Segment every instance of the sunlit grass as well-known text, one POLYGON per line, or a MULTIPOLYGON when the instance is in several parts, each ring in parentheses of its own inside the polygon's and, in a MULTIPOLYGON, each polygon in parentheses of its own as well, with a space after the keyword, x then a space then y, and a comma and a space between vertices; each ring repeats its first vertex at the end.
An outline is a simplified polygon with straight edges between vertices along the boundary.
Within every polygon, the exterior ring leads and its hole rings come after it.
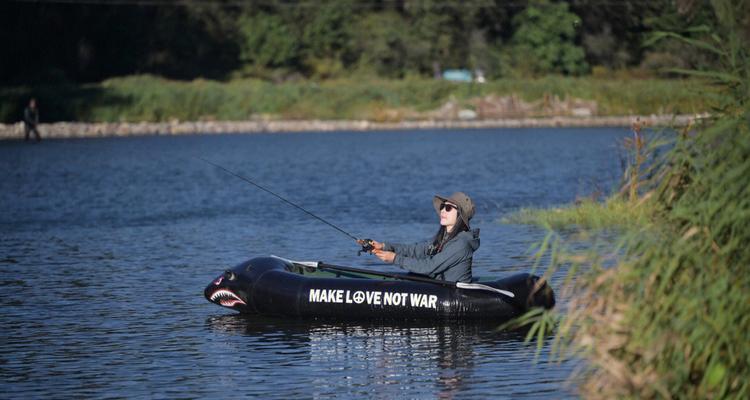
POLYGON ((149 75, 141 75, 109 79, 100 83, 0 88, 0 121, 16 121, 29 97, 38 97, 45 120, 64 120, 118 122, 189 120, 246 120, 252 118, 354 120, 396 121, 413 118, 417 113, 436 110, 449 100, 470 108, 469 99, 491 95, 500 96, 514 95, 527 102, 538 101, 556 96, 562 100, 570 97, 597 102, 597 115, 700 113, 710 110, 712 103, 707 96, 693 97, 691 89, 701 88, 707 93, 713 90, 704 80, 656 79, 607 79, 592 77, 566 77, 554 76, 536 79, 503 79, 481 84, 454 83, 440 80, 421 78, 392 80, 369 77, 319 81, 297 81, 278 83, 253 79, 246 79, 223 82, 210 80, 176 81, 149 75))
POLYGON ((573 227, 584 229, 608 229, 612 228, 629 229, 636 229, 644 227, 652 221, 653 210, 641 202, 632 202, 616 197, 612 197, 603 202, 586 199, 574 205, 543 209, 524 208, 504 218, 502 223, 531 224, 558 230, 573 227))

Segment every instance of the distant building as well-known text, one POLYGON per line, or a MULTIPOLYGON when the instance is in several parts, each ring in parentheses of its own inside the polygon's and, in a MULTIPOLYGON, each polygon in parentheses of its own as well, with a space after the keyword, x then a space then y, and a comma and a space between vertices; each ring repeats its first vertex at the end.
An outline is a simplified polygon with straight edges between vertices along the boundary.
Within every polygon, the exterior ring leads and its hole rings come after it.
POLYGON ((482 70, 475 70, 473 75, 470 70, 464 69, 451 69, 445 70, 442 74, 442 79, 449 81, 456 82, 473 82, 484 83, 486 80, 484 74, 482 70))
POLYGON ((442 75, 443 79, 446 80, 456 82, 472 82, 473 78, 471 72, 465 69, 450 69, 444 71, 442 75))

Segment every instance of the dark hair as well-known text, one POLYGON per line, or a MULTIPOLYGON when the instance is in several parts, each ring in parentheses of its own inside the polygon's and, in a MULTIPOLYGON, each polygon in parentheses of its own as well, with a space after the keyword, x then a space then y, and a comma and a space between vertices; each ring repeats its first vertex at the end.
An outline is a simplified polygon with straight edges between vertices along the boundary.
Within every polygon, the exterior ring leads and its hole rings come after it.
POLYGON ((469 231, 469 227, 466 225, 461 217, 460 210, 458 210, 457 219, 456 223, 453 228, 453 229, 443 241, 446 230, 445 226, 441 225, 433 240, 432 244, 430 247, 430 255, 434 255, 442 251, 443 245, 449 241, 455 238, 460 233, 465 231, 469 231))

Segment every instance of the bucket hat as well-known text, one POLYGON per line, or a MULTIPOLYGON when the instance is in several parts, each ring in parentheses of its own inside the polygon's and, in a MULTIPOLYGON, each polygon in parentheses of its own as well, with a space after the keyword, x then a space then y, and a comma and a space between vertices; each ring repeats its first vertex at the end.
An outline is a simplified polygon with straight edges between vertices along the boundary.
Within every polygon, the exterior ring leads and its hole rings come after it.
POLYGON ((436 194, 433 199, 433 205, 439 216, 440 212, 440 205, 445 202, 448 202, 454 204, 458 207, 460 217, 468 228, 469 223, 475 212, 475 207, 473 202, 469 196, 462 192, 456 192, 448 197, 444 197, 436 194))

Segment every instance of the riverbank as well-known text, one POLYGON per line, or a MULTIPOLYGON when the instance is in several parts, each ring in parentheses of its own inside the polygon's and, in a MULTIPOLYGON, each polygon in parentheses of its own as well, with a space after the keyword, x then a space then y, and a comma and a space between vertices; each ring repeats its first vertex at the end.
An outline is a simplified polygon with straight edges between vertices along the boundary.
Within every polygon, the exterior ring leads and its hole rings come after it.
MULTIPOLYGON (((218 121, 203 121, 185 122, 177 121, 158 123, 142 122, 138 123, 106 123, 60 122, 39 125, 39 131, 43 139, 107 137, 120 136, 208 134, 237 133, 292 132, 362 131, 437 129, 527 128, 536 127, 628 127, 638 120, 646 126, 685 126, 706 115, 653 115, 649 116, 515 118, 499 119, 447 120, 432 120, 389 122, 366 121, 280 120, 218 121)), ((24 135, 23 123, 0 124, 0 140, 22 139, 24 135)))
POLYGON ((0 123, 11 124, 21 120, 24 107, 32 97, 37 98, 42 122, 48 123, 70 121, 93 123, 166 123, 174 121, 368 121, 387 123, 407 121, 450 120, 470 119, 485 120, 568 117, 613 117, 635 115, 676 115, 701 113, 714 108, 710 94, 715 90, 709 83, 696 79, 665 79, 625 77, 568 77, 552 76, 534 79, 503 79, 480 83, 459 83, 433 79, 415 78, 395 80, 369 78, 322 81, 294 81, 277 83, 250 79, 226 81, 198 80, 178 81, 147 75, 114 78, 96 83, 67 83, 0 87, 0 123))

